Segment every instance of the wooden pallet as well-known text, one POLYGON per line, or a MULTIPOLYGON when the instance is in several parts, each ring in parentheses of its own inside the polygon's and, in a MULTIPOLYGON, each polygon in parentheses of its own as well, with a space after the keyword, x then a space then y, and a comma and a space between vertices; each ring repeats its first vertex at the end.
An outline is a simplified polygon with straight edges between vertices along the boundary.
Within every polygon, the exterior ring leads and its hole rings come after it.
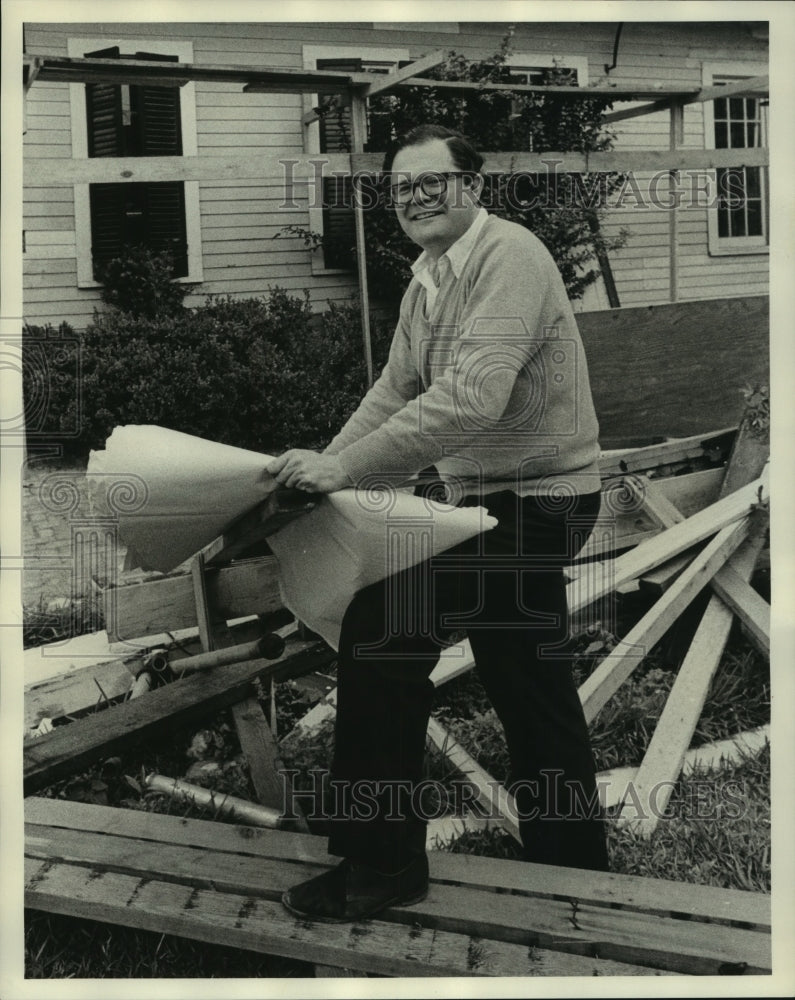
POLYGON ((388 910, 377 919, 342 925, 316 924, 290 916, 278 900, 286 888, 327 868, 333 861, 317 837, 34 797, 25 800, 26 905, 30 908, 172 934, 234 947, 395 976, 610 976, 768 974, 771 970, 769 897, 762 894, 438 852, 431 853, 431 887, 427 899, 413 906, 388 910))

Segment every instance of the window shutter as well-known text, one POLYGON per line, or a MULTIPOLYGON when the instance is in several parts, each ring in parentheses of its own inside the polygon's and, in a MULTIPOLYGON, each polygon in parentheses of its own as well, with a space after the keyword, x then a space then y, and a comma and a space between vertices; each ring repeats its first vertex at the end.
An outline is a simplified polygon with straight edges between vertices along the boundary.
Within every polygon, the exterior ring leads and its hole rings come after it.
MULTIPOLYGON (((136 153, 146 156, 182 156, 180 109, 180 93, 178 87, 165 87, 137 85, 130 89, 130 101, 133 114, 133 133, 135 137, 136 153)), ((144 60, 177 62, 176 56, 137 52, 134 58, 144 60)))
POLYGON ((91 184, 90 188, 91 246, 94 280, 101 280, 101 272, 107 262, 121 252, 125 244, 127 209, 127 196, 125 189, 135 185, 113 184, 91 184))
MULTIPOLYGON (((86 84, 86 93, 88 152, 88 157, 110 157, 125 155, 121 94, 119 85, 99 84, 86 84)), ((107 49, 86 53, 86 57, 107 58, 120 58, 120 51, 118 47, 112 47, 107 49)))
POLYGON ((155 251, 167 250, 171 253, 174 265, 173 276, 179 277, 188 275, 188 252, 185 219, 185 209, 184 186, 183 182, 159 182, 145 185, 147 197, 146 213, 148 234, 146 242, 155 251))
MULTIPOLYGON (((330 177, 323 180, 323 250, 325 267, 331 269, 351 269, 354 265, 353 249, 356 243, 354 214, 352 208, 352 183, 349 177, 330 177)), ((351 128, 350 107, 345 107, 322 118, 320 122, 320 152, 334 152, 349 151, 351 147, 351 128)), ((316 68, 355 72, 362 72, 362 58, 317 59, 316 68)))

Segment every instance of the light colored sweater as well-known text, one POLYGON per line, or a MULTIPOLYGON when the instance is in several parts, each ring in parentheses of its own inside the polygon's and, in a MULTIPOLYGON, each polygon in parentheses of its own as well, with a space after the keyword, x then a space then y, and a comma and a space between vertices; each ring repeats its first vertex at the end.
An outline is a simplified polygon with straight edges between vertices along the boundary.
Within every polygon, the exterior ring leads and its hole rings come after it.
POLYGON ((521 225, 480 213, 472 227, 440 259, 440 287, 426 315, 428 274, 423 253, 401 304, 399 319, 385 369, 325 453, 336 454, 352 482, 361 487, 378 482, 401 483, 434 464, 453 496, 510 489, 522 495, 597 491, 600 485, 598 431, 581 339, 560 272, 541 241, 521 225))

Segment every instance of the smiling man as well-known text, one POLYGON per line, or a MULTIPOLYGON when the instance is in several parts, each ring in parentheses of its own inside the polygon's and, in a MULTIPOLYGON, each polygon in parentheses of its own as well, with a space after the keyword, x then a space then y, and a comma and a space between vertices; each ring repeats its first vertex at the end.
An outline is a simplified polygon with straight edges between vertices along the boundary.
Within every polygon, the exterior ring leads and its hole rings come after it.
POLYGON ((338 867, 287 891, 282 899, 290 911, 310 919, 352 921, 423 898, 429 886, 425 847, 427 808, 421 797, 425 736, 435 688, 428 678, 442 648, 456 632, 467 631, 480 680, 503 725, 511 762, 511 787, 517 802, 524 857, 535 862, 606 870, 607 857, 587 728, 564 648, 568 630, 564 567, 588 539, 600 507, 597 427, 581 340, 559 271, 542 243, 523 227, 488 214, 480 205, 482 157, 462 135, 433 124, 415 129, 399 143, 384 165, 397 222, 423 252, 415 263, 385 368, 354 414, 322 454, 291 450, 269 466, 279 483, 320 492, 384 482, 402 483, 431 469, 453 504, 484 507, 498 520, 495 529, 357 592, 342 622, 338 666, 338 705, 332 778, 341 805, 330 818, 329 852, 343 857, 338 867))

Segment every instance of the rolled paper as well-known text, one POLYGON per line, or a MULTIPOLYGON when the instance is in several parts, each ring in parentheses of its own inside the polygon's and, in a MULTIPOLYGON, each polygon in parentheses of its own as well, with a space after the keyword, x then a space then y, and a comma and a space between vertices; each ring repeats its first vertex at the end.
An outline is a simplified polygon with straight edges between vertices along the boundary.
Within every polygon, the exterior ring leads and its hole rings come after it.
POLYGON ((90 452, 87 475, 97 505, 118 519, 119 537, 128 549, 126 566, 169 572, 218 536, 231 522, 266 498, 278 485, 265 469, 272 456, 233 447, 153 425, 127 425, 114 428, 103 450, 90 452))

